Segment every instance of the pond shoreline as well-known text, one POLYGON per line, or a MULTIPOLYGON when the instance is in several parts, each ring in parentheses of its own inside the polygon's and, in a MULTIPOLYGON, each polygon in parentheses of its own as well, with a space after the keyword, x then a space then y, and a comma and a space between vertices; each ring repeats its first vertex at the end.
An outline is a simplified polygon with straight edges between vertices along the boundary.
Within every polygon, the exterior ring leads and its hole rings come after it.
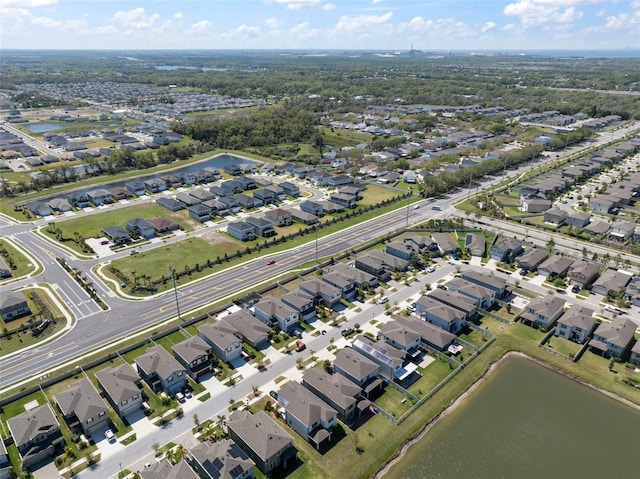
POLYGON ((464 400, 489 378, 502 363, 514 357, 518 357, 526 359, 564 376, 605 395, 640 412, 640 405, 637 404, 609 391, 600 388, 560 368, 551 365, 539 359, 518 351, 509 351, 496 361, 491 362, 485 372, 468 386, 463 393, 454 399, 435 416, 430 420, 415 434, 409 437, 404 441, 399 449, 388 459, 384 462, 372 477, 374 479, 383 479, 387 472, 402 459, 409 448, 423 439, 433 426, 448 415, 453 412, 462 404, 464 400))

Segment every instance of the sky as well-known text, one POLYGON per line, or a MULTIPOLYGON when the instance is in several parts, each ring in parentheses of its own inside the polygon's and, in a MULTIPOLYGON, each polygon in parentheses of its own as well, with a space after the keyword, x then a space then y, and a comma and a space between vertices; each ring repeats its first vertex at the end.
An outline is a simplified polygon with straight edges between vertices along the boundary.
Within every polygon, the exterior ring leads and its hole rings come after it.
POLYGON ((406 51, 411 48, 426 51, 467 50, 611 50, 640 48, 640 0, 181 0, 0 0, 0 49, 282 49, 307 50, 332 49, 349 50, 353 49, 406 51))

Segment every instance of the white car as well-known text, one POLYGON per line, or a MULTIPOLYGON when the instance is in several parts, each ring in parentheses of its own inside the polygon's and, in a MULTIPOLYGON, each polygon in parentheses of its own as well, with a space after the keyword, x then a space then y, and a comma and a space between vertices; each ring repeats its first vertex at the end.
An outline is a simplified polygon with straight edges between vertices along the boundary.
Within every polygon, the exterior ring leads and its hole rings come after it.
POLYGON ((104 434, 106 439, 110 442, 112 442, 116 439, 114 434, 111 429, 107 429, 104 434))
POLYGON ((383 296, 378 300, 378 304, 384 304, 388 302, 389 301, 388 297, 384 296, 383 296))
POLYGON ((177 392, 175 395, 176 400, 177 400, 181 403, 185 402, 186 399, 185 398, 184 394, 181 392, 177 392))

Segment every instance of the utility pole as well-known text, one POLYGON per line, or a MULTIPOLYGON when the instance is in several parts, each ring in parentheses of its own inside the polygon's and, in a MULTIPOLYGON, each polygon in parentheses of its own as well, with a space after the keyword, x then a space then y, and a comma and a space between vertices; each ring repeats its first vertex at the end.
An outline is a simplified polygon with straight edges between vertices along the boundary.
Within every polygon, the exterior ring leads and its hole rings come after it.
POLYGON ((181 315, 180 311, 178 294, 177 289, 175 277, 175 271, 172 265, 169 265, 170 274, 171 274, 172 281, 174 292, 176 305, 177 315, 179 320, 181 321, 181 315))

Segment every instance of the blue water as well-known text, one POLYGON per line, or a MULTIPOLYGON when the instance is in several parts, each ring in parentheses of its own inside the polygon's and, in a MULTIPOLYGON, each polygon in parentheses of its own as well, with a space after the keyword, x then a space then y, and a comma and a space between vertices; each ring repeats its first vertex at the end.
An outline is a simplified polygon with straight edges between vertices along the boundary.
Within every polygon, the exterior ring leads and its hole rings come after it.
POLYGON ((25 125, 26 129, 32 132, 37 133, 42 133, 56 130, 65 128, 65 125, 54 124, 50 123, 40 123, 34 124, 25 125))

